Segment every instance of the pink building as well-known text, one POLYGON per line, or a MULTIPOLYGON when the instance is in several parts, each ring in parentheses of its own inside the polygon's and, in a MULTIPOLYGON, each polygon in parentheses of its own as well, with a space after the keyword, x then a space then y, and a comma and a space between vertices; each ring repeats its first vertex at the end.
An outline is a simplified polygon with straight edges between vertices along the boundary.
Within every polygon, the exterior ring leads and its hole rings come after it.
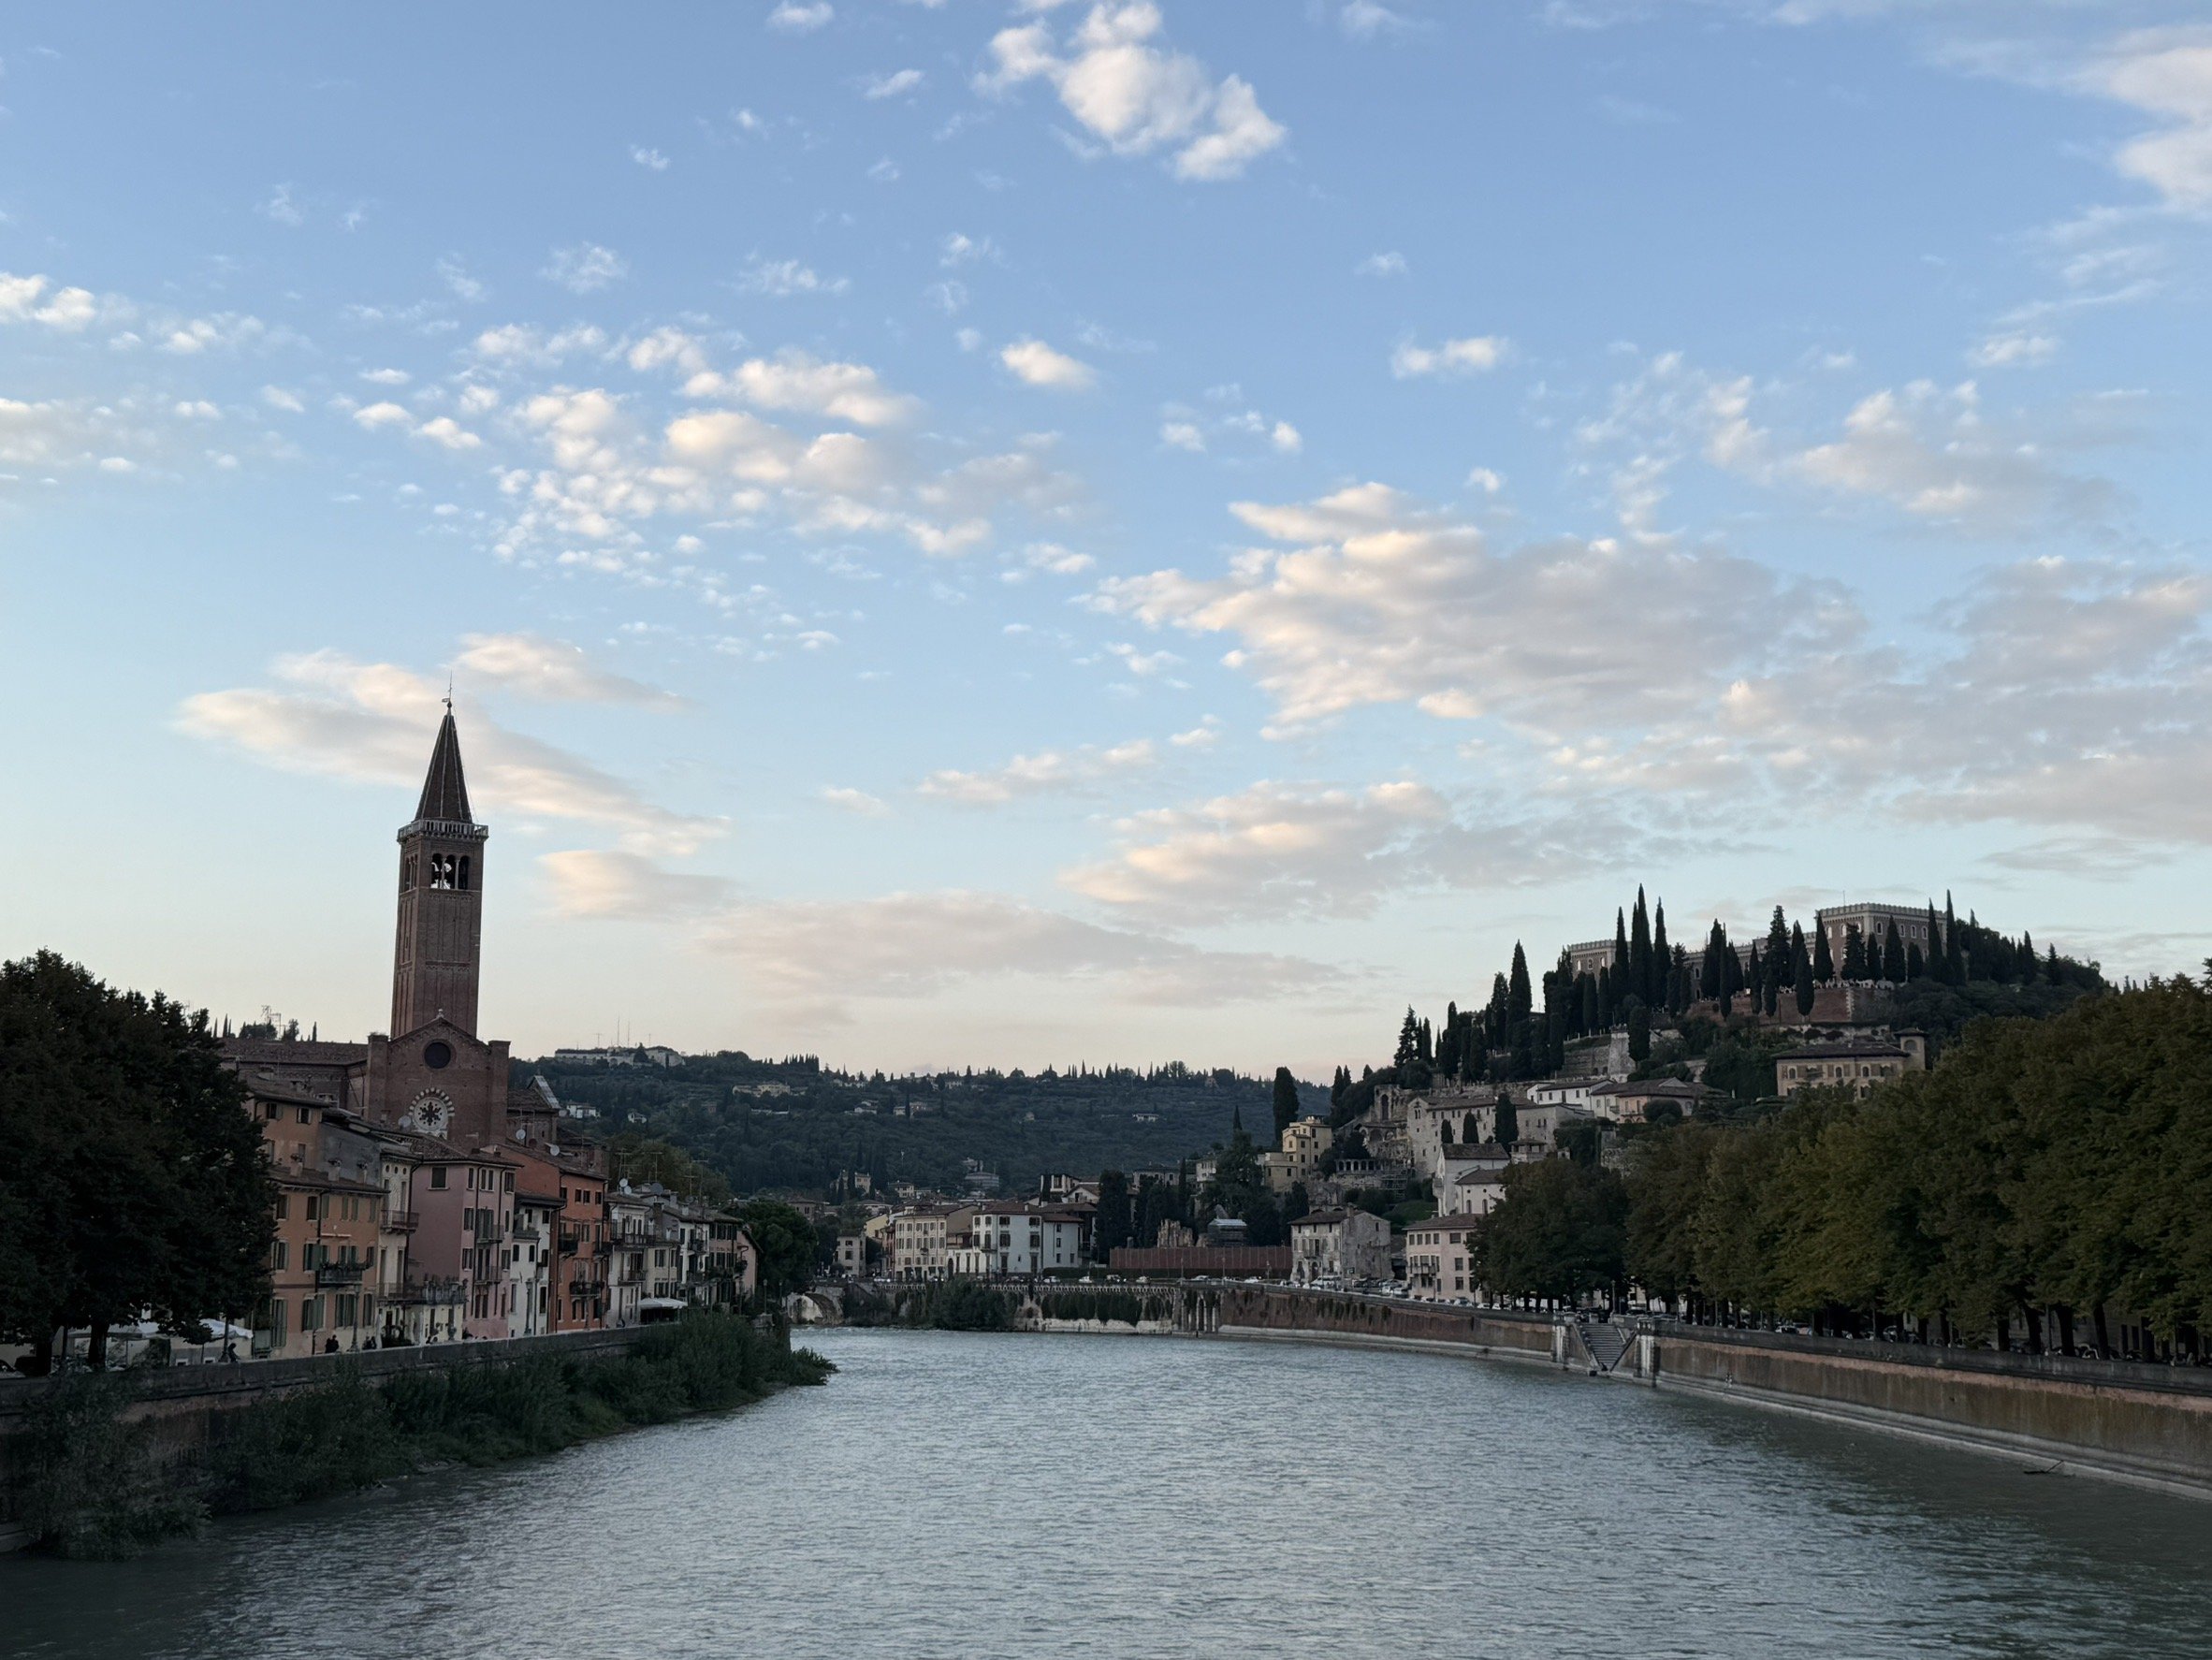
POLYGON ((470 1152, 456 1148, 444 1156, 427 1155, 413 1174, 410 1210, 418 1217, 409 1245, 409 1289, 437 1300, 430 1305, 454 1307, 462 1337, 504 1339, 517 1330, 516 1286, 508 1271, 515 1230, 515 1165, 489 1148, 470 1152))

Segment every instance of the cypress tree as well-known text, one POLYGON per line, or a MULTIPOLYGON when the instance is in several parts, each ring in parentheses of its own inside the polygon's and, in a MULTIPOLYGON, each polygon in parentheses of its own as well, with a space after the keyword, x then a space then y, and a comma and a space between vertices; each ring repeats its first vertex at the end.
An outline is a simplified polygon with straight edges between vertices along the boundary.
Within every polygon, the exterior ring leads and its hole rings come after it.
POLYGON ((1814 972, 1812 960, 1807 955, 1801 927, 1794 927, 1792 938, 1792 958, 1795 965, 1794 989, 1797 1011, 1800 1017, 1810 1017, 1814 1002, 1814 972))
POLYGON ((1869 979, 1870 974, 1865 942, 1856 925, 1847 925, 1843 959, 1841 968, 1841 977, 1847 982, 1857 982, 1869 979))
POLYGON ((1816 924, 1812 968, 1813 980, 1819 984, 1831 984, 1836 980, 1836 967, 1831 951, 1826 928, 1819 923, 1816 916, 1816 924))
POLYGON ((1658 1006, 1665 1006, 1667 1000, 1667 987, 1674 965, 1673 954, 1669 944, 1666 923, 1663 899, 1654 901, 1652 928, 1653 996, 1648 1000, 1658 1006))
POLYGON ((1940 922, 1931 899, 1928 902, 1926 922, 1928 944, 1925 961, 1928 975, 1939 983, 1947 983, 1947 962, 1942 943, 1943 936, 1940 922))
POLYGON ((1621 1003, 1634 988, 1630 950, 1623 914, 1617 907, 1616 917, 1616 929, 1611 968, 1616 1016, 1621 1003))
POLYGON ((1519 1079, 1528 1076, 1534 1064, 1532 1020, 1533 1011, 1532 988, 1524 953, 1521 942, 1517 940, 1512 956, 1507 1002, 1507 1038, 1513 1059, 1513 1075, 1519 1079))
POLYGON ((1648 1058, 1651 1051, 1649 1007, 1637 1000, 1632 1003, 1627 1019, 1628 1043, 1629 1054, 1632 1059, 1639 1062, 1648 1058))
POLYGON ((1967 983, 1970 972, 1956 916, 1951 895, 1947 889, 1944 911, 1944 949, 1946 960, 1946 983, 1961 986, 1967 983))
POLYGON ((1906 959, 1900 934, 1894 919, 1888 925, 1883 949, 1881 968, 1882 978, 1893 983, 1902 983, 1906 977, 1906 959))
POLYGON ((1279 1066, 1273 1081, 1272 1102, 1276 1148, 1281 1148, 1284 1134, 1299 1115, 1300 1102, 1297 1084, 1288 1068, 1279 1066))
POLYGON ((1419 1059, 1420 1044, 1420 1026, 1413 1008, 1409 1005, 1405 1012, 1393 1058, 1393 1065, 1401 1069, 1408 1067, 1419 1059))
POLYGON ((1648 1005, 1652 996, 1653 968, 1651 929, 1644 890, 1639 884, 1634 908, 1630 945, 1630 987, 1634 995, 1648 1005))
POLYGON ((1906 946, 1906 970, 1905 977, 1908 982, 1916 981, 1924 977, 1926 968, 1919 944, 1915 941, 1911 941, 1906 946))

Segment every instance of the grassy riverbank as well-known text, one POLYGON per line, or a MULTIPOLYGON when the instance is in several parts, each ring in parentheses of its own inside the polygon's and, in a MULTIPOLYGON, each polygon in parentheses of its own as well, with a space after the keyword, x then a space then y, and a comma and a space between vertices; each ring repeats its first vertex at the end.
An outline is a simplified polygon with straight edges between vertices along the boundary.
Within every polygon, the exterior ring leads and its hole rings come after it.
POLYGON ((618 1355, 574 1360, 551 1354, 496 1365, 467 1361, 371 1383, 345 1366, 324 1387, 214 1415, 205 1449, 190 1456, 163 1458, 148 1425, 125 1420, 132 1381, 123 1375, 75 1380, 56 1390, 34 1415, 15 1462, 27 1475, 18 1502, 35 1549, 72 1557, 116 1558, 198 1527, 211 1516, 269 1509, 354 1491, 414 1471, 449 1463, 488 1464, 549 1451, 622 1430, 741 1405, 786 1385, 822 1383, 835 1368, 812 1351, 792 1348, 783 1332, 763 1333, 737 1316, 701 1312, 642 1333, 635 1347, 618 1355))

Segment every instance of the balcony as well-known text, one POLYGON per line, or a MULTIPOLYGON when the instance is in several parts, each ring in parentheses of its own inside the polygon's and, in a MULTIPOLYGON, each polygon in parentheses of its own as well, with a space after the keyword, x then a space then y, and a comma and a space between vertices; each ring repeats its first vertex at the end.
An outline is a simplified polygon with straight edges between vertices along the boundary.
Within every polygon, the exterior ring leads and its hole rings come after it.
POLYGON ((543 1241, 544 1231, 534 1225, 517 1223, 512 1231, 511 1238, 516 1242, 534 1245, 543 1241))
POLYGON ((315 1269, 315 1282, 318 1287, 339 1287, 357 1286, 362 1282, 366 1264, 357 1262, 325 1263, 315 1269))
POLYGON ((444 1305, 459 1305, 465 1302, 466 1289, 458 1279, 447 1276, 410 1277, 398 1299, 400 1303, 410 1304, 444 1305))
POLYGON ((415 1232, 419 1224, 419 1212, 409 1211, 386 1212, 384 1225, 389 1230, 404 1232, 415 1232))

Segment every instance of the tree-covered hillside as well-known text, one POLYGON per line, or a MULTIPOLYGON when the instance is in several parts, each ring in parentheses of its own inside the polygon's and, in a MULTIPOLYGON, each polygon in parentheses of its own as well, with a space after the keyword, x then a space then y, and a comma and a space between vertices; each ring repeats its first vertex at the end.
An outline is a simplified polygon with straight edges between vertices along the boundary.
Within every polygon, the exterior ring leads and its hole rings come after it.
MULTIPOLYGON (((1229 1138, 1232 1115, 1240 1109, 1247 1127, 1273 1123, 1272 1080, 1170 1065, 1142 1072, 1128 1069, 1004 1074, 982 1071, 898 1078, 838 1073, 808 1057, 771 1063, 727 1051, 674 1068, 531 1062, 567 1104, 594 1110, 598 1134, 652 1137, 681 1148, 721 1173, 735 1192, 826 1192, 844 1171, 866 1172, 880 1188, 898 1180, 953 1192, 961 1187, 965 1160, 972 1159, 999 1175, 1001 1191, 1022 1191, 1050 1171, 1094 1176, 1105 1169, 1165 1168, 1229 1138)), ((1306 1112, 1326 1112, 1326 1092, 1309 1085, 1301 1088, 1306 1112)))

